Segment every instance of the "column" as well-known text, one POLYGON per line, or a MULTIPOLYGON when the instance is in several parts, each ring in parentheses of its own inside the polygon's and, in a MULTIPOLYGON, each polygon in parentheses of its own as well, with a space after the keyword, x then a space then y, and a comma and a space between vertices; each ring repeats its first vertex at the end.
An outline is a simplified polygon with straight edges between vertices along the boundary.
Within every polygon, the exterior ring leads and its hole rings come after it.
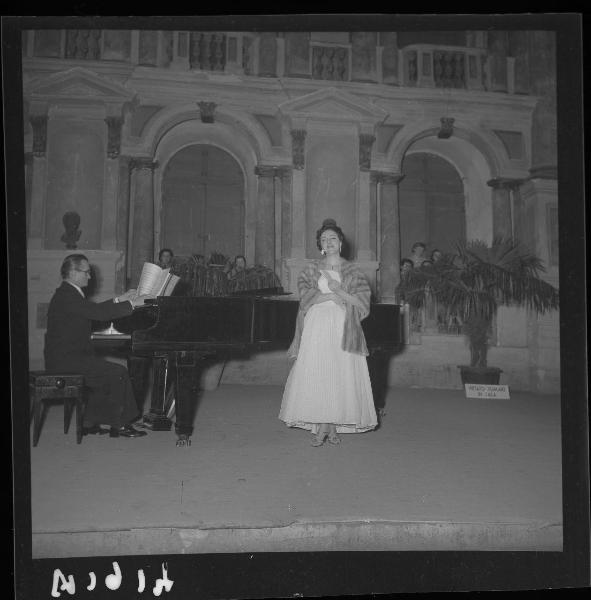
POLYGON ((514 238, 525 244, 529 248, 534 252, 536 245, 536 229, 535 220, 536 216, 535 205, 531 198, 524 197, 521 192, 521 188, 519 184, 515 184, 511 189, 514 217, 514 238))
POLYGON ((47 141, 47 130, 48 118, 47 114, 40 114, 30 116, 30 122, 33 128, 32 161, 30 220, 29 225, 29 248, 34 248, 39 249, 43 247, 44 223, 44 208, 46 204, 47 174, 46 149, 47 141))
POLYGON ((379 207, 378 238, 377 250, 379 263, 380 283, 379 297, 381 302, 392 303, 396 302, 396 295, 395 291, 400 281, 400 221, 398 185, 404 175, 379 172, 373 172, 372 176, 377 186, 377 199, 379 207))
POLYGON ((294 169, 292 175, 292 245, 291 258, 305 259, 306 255, 306 185, 305 162, 305 144, 306 130, 302 129, 291 130, 292 142, 292 160, 294 169))
POLYGON ((257 216, 255 234, 255 264, 262 265, 272 269, 275 269, 275 233, 276 225, 275 218, 276 214, 275 205, 276 179, 276 170, 272 167, 258 165, 254 168, 258 179, 257 216))
POLYGON ((284 259, 291 256, 292 246, 292 169, 289 167, 283 167, 280 171, 280 184, 281 188, 280 195, 280 205, 281 203, 280 218, 281 226, 277 236, 279 250, 276 254, 276 261, 278 265, 277 272, 285 289, 289 287, 288 275, 284 259))
POLYGON ((26 215, 26 235, 28 240, 30 236, 31 210, 32 181, 33 169, 33 156, 32 152, 25 152, 25 193, 26 215))
POLYGON ((359 134, 359 181, 358 194, 357 217, 357 260, 362 261, 367 261, 371 260, 370 236, 370 207, 371 193, 370 186, 371 150, 376 137, 371 134, 363 134, 359 134))
POLYGON ((127 271, 127 275, 130 285, 135 286, 137 284, 143 263, 147 261, 152 262, 154 258, 154 199, 153 178, 154 170, 159 164, 150 157, 133 157, 130 162, 131 178, 131 210, 129 231, 130 249, 127 271))
POLYGON ((513 239, 515 236, 515 199, 514 192, 519 189, 523 180, 503 178, 496 178, 488 181, 487 184, 493 188, 492 206, 493 228, 493 238, 513 239))
POLYGON ((123 155, 118 158, 118 182, 117 197, 115 245, 117 250, 123 251, 126 268, 121 269, 117 274, 116 283, 116 291, 121 292, 125 291, 127 284, 127 266, 129 263, 130 246, 129 229, 131 206, 130 185, 130 167, 131 157, 123 155))
POLYGON ((105 167, 105 174, 103 196, 102 227, 101 228, 101 249, 106 250, 114 250, 117 246, 117 234, 118 222, 117 222, 120 168, 118 159, 120 151, 123 120, 122 116, 119 115, 115 116, 108 116, 104 119, 107 126, 107 153, 105 167))

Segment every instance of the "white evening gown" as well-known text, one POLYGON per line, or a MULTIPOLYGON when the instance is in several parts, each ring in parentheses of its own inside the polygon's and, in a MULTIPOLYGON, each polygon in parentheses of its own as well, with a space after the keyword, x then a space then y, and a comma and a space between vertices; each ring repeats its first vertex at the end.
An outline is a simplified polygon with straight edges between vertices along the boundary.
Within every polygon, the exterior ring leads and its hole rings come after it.
MULTIPOLYGON (((333 301, 327 301, 312 306, 305 315, 304 324, 298 355, 286 382, 279 418, 289 426, 307 429, 317 434, 320 423, 336 423, 338 433, 358 433, 376 428, 377 421, 367 363, 365 356, 343 351, 341 345, 344 324, 345 310, 333 301)), ((324 273, 318 280, 319 290, 323 293, 331 293, 324 273)), ((324 271, 328 275, 339 281, 341 276, 338 272, 324 271)))

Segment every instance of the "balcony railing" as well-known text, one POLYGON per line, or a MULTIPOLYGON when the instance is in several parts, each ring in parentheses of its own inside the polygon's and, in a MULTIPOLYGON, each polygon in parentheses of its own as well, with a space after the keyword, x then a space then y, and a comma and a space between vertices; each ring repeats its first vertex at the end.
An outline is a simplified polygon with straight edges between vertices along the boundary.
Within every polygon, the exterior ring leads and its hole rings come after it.
POLYGON ((507 61, 503 66, 507 81, 490 85, 491 58, 484 48, 445 46, 424 44, 407 46, 401 49, 376 45, 374 55, 366 54, 360 61, 353 44, 324 42, 310 39, 298 42, 296 59, 287 55, 291 47, 285 42, 290 33, 281 34, 246 32, 212 32, 133 30, 34 30, 25 32, 24 55, 29 58, 56 58, 75 61, 108 61, 140 66, 264 77, 301 77, 338 82, 360 81, 421 88, 449 88, 473 90, 513 91, 513 58, 493 59, 507 61), (367 73, 359 73, 359 64, 370 64, 367 73))
POLYGON ((458 88, 478 90, 488 90, 488 71, 487 67, 488 55, 484 49, 447 46, 423 45, 407 46, 401 50, 403 70, 403 84, 407 86, 449 88, 458 88))

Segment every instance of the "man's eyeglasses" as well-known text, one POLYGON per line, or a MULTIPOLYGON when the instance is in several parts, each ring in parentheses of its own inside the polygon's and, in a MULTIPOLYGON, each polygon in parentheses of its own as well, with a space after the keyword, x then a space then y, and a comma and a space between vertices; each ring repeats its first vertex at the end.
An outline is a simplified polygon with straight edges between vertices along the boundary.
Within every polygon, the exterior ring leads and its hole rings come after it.
POLYGON ((86 269, 88 270, 76 268, 74 270, 84 273, 90 273, 91 271, 91 269, 86 269))

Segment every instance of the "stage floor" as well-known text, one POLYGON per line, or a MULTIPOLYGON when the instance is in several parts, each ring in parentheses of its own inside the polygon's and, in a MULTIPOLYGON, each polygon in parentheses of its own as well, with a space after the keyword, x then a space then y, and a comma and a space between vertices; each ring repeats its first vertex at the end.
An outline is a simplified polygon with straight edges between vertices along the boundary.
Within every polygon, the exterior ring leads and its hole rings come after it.
POLYGON ((344 550, 562 550, 562 533, 560 397, 512 392, 512 399, 466 399, 461 390, 389 389, 381 426, 374 432, 344 435, 340 446, 311 447, 307 431, 287 428, 278 418, 282 387, 225 385, 212 392, 204 392, 197 410, 192 446, 176 448, 174 432, 149 432, 145 438, 130 439, 88 436, 77 446, 74 423, 64 436, 62 405, 50 407, 37 448, 31 448, 33 558, 184 553, 344 550))

